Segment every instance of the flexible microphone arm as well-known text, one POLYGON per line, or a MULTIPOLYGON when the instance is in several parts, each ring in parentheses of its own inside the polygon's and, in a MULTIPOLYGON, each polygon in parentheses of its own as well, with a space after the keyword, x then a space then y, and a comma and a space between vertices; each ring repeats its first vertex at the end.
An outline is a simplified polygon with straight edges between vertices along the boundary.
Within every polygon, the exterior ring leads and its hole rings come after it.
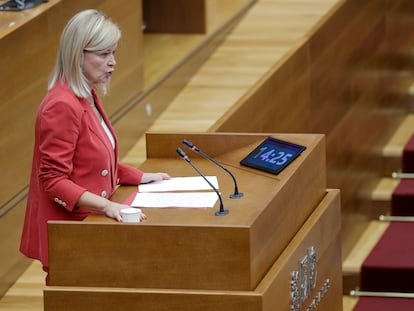
POLYGON ((178 147, 176 150, 179 156, 192 166, 196 171, 210 186, 216 193, 218 197, 220 202, 220 206, 219 211, 216 211, 215 214, 217 216, 222 216, 226 215, 230 212, 229 211, 224 209, 223 202, 220 194, 218 191, 211 183, 191 161, 184 151, 180 148, 178 147))
POLYGON ((208 160, 212 162, 228 173, 232 178, 234 183, 234 193, 230 195, 230 198, 239 198, 243 197, 243 193, 239 192, 236 180, 233 174, 225 167, 214 159, 209 156, 203 152, 198 148, 191 142, 185 139, 184 139, 182 143, 190 149, 198 153, 202 156, 208 160))

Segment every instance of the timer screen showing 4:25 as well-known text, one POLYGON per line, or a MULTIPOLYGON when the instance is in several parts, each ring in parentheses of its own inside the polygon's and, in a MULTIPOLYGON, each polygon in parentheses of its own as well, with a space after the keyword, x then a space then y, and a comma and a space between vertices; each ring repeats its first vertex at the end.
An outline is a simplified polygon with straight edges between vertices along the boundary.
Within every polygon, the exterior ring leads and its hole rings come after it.
POLYGON ((297 157, 307 148, 302 146, 292 143, 276 139, 272 137, 268 137, 247 156, 240 162, 240 164, 275 174, 278 174, 297 157))

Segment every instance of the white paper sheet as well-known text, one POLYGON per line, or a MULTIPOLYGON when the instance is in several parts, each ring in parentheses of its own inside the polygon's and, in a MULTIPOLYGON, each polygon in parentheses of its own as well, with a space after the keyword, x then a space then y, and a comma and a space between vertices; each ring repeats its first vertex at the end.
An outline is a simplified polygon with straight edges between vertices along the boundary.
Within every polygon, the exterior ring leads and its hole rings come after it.
MULTIPOLYGON (((138 192, 156 192, 179 191, 207 190, 212 190, 211 186, 200 176, 195 177, 178 177, 172 178, 168 180, 159 181, 146 184, 138 185, 138 192)), ((219 188, 218 182, 216 176, 206 176, 209 182, 217 189, 219 188)))
POLYGON ((131 206, 136 207, 164 208, 170 207, 191 208, 212 208, 218 199, 217 192, 188 192, 184 193, 180 192, 181 193, 137 193, 131 205, 131 206))

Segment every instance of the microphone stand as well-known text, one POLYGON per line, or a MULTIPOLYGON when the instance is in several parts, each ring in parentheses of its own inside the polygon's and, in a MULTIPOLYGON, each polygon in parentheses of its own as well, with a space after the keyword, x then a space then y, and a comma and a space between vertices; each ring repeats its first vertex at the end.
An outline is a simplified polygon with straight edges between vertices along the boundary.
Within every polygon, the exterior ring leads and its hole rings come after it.
POLYGON ((229 211, 224 209, 223 202, 220 194, 218 191, 211 183, 191 161, 189 158, 181 148, 177 148, 177 152, 182 159, 183 159, 192 166, 195 171, 205 180, 216 193, 218 197, 220 202, 220 206, 219 211, 216 211, 215 214, 217 216, 222 216, 226 215, 230 212, 229 211))
POLYGON ((185 139, 184 138, 183 143, 185 145, 190 149, 198 153, 203 157, 208 160, 212 162, 228 173, 232 178, 234 183, 234 192, 229 197, 233 199, 243 197, 243 193, 239 192, 236 180, 233 174, 225 167, 214 159, 209 156, 203 152, 198 148, 191 142, 185 139))

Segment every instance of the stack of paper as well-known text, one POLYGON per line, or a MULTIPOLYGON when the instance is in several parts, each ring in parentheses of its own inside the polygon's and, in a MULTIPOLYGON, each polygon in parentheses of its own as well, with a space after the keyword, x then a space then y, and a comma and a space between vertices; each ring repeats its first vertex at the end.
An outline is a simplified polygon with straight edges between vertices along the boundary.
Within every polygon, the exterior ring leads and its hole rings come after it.
MULTIPOLYGON (((138 185, 138 192, 130 206, 139 207, 164 208, 168 207, 191 208, 210 208, 214 206, 218 198, 217 194, 202 176, 198 177, 178 177, 146 184, 138 185)), ((208 181, 217 189, 219 188, 217 178, 216 176, 207 176, 208 181)))

